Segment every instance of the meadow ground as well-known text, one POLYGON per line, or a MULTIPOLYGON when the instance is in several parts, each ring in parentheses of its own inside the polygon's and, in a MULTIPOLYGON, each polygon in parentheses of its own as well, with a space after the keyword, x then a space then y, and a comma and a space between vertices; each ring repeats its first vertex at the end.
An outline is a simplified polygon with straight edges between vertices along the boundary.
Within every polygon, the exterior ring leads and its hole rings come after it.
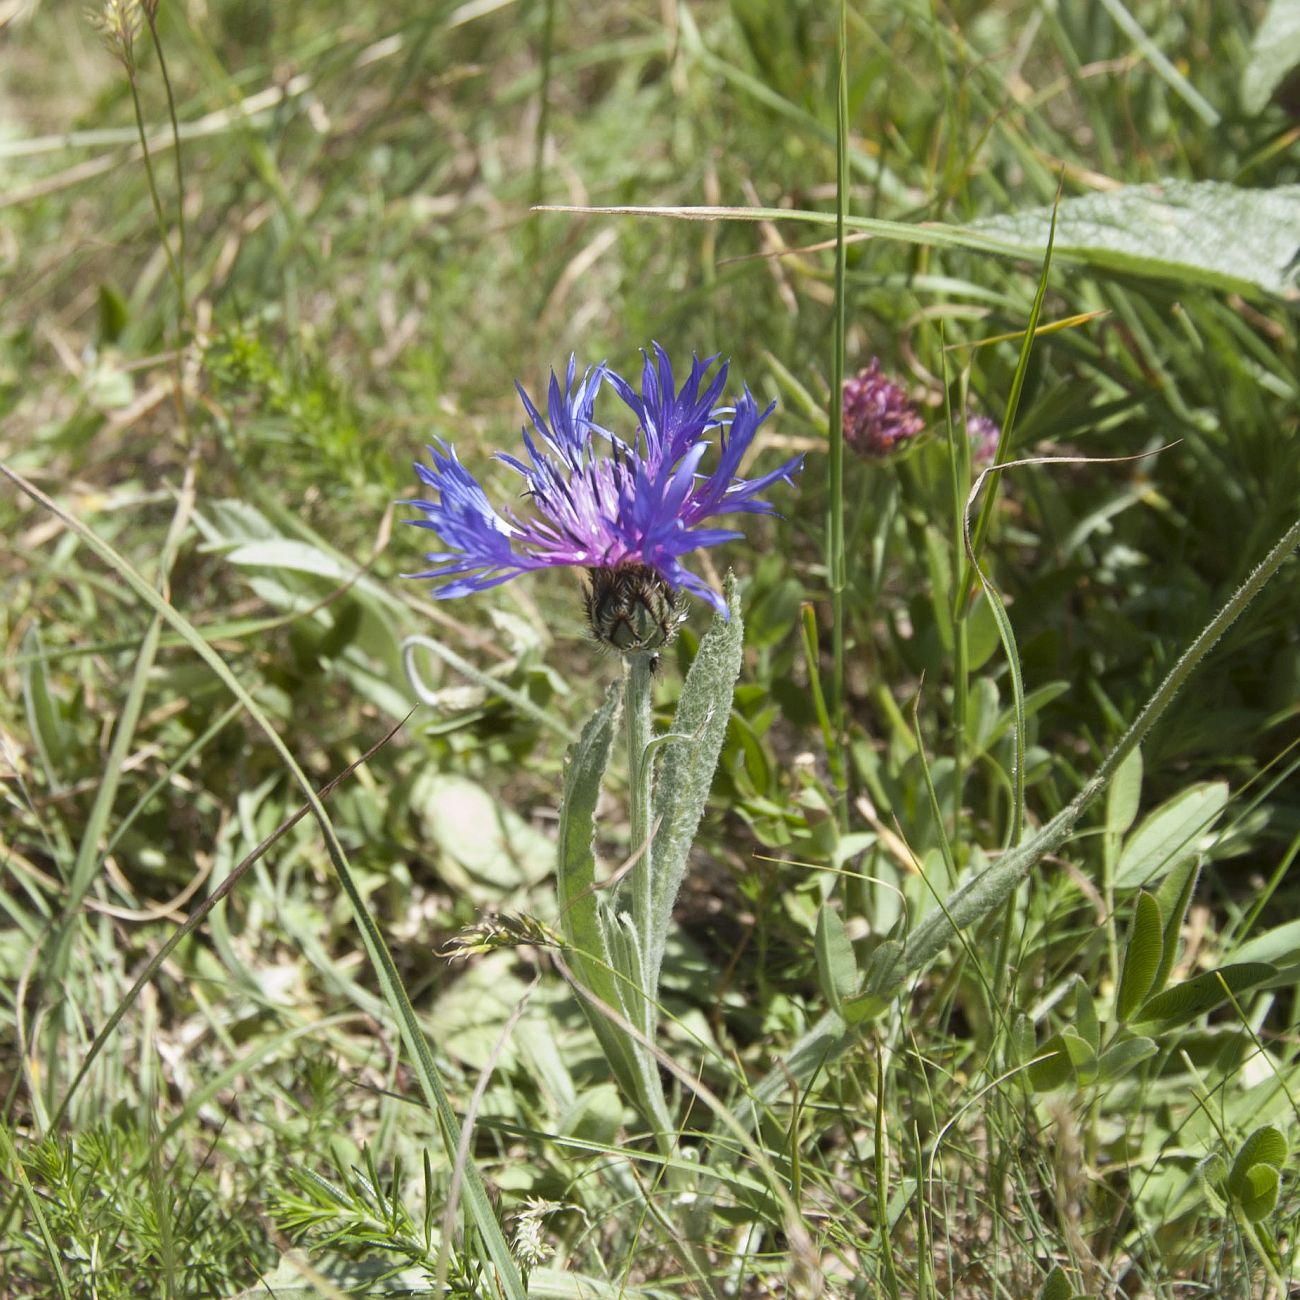
MULTIPOLYGON (((379 5, 367 0, 8 0, 0 58, 0 794, 0 1294, 17 1297, 399 1296, 1280 1297, 1295 1294, 1300 904, 1297 366, 1297 0, 889 0, 479 0, 379 5), (490 455, 520 449, 517 379, 536 396, 570 356, 635 377, 653 340, 684 377, 693 353, 731 358, 728 399, 776 400, 742 472, 757 476, 803 454, 801 474, 766 490, 779 515, 734 515, 744 538, 688 558, 714 588, 734 569, 742 618, 716 623, 698 598, 649 685, 657 729, 658 804, 627 765, 614 709, 622 666, 586 629, 577 571, 541 572, 445 602, 410 574, 437 541, 404 525, 426 443, 448 442, 494 500, 528 515, 515 471, 490 455), (583 886, 594 826, 599 879, 673 858, 685 880, 625 923, 583 886), (662 937, 662 985, 645 971, 646 925, 662 937), (737 688, 705 662, 741 651, 737 688), (598 986, 624 1015, 574 994, 598 986)), ((597 417, 635 423, 607 385, 597 417)))

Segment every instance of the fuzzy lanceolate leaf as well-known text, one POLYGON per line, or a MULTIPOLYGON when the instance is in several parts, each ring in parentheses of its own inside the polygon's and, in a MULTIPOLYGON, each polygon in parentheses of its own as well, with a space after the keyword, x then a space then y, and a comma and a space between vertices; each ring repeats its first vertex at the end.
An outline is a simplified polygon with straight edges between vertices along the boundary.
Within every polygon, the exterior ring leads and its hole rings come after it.
POLYGON ((858 976, 852 945, 848 938, 844 923, 839 913, 827 904, 819 909, 815 938, 815 948, 818 973, 823 995, 832 1006, 840 1008, 844 1000, 856 991, 858 976))
POLYGON ((1136 904, 1116 1001, 1116 1011, 1120 1021, 1126 1021, 1152 991, 1156 975, 1162 963, 1163 951, 1163 919, 1160 906, 1155 896, 1144 891, 1139 894, 1136 904))
POLYGON ((650 933, 643 942, 648 990, 656 990, 674 904, 687 868, 690 850, 705 808, 726 732, 735 684, 740 672, 743 641, 740 601, 734 578, 729 575, 725 585, 729 616, 716 615, 699 648, 684 683, 670 738, 664 742, 653 802, 653 825, 657 825, 652 844, 654 875, 650 933))
MULTIPOLYGON (((1154 996, 1163 990, 1171 972, 1179 950, 1181 932, 1200 873, 1201 863, 1199 857, 1186 860, 1168 874, 1155 893, 1164 920, 1162 958, 1147 996, 1154 996)), ((1246 957, 1239 952, 1237 956, 1238 961, 1246 961, 1246 957)), ((1272 960, 1262 956, 1259 960, 1272 960)))
POLYGON ((1276 967, 1266 963, 1251 962, 1235 964, 1204 973, 1174 986, 1148 1000, 1133 1019, 1141 1023, 1160 1022, 1167 1028, 1187 1023, 1238 994, 1262 984, 1276 973, 1276 967))
MULTIPOLYGON (((622 1004, 601 914, 599 893, 595 890, 594 816, 603 775, 608 762, 620 692, 616 683, 569 751, 558 834, 557 883, 561 931, 572 948, 572 966, 578 981, 603 1002, 617 1009, 622 1004)), ((635 1059, 625 1038, 594 1009, 583 1004, 611 1067, 629 1096, 640 1095, 635 1059)))

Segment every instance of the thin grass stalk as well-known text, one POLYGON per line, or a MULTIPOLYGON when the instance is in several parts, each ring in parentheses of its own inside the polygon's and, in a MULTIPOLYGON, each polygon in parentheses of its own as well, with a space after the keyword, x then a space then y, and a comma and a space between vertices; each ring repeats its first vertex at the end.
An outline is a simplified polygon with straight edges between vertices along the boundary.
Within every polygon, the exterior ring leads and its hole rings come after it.
POLYGON ((157 5, 146 4, 142 6, 155 50, 164 87, 173 139, 173 159, 177 199, 177 285, 181 331, 188 312, 185 270, 187 258, 187 236, 184 209, 184 179, 180 132, 173 88, 157 25, 157 5))
POLYGON ((179 299, 183 304, 185 291, 183 274, 172 246, 158 188, 145 128, 142 106, 139 98, 138 87, 134 71, 128 69, 128 82, 131 94, 139 141, 147 179, 147 183, 155 218, 170 273, 177 290, 179 299))
MULTIPOLYGON (((540 76, 538 117, 534 141, 533 164, 531 187, 531 207, 540 207, 545 196, 545 146, 549 130, 551 101, 550 90, 552 73, 556 0, 543 0, 543 23, 540 59, 540 76)), ((536 264, 542 252, 541 228, 544 216, 534 211, 531 226, 532 259, 536 264)))
MULTIPOLYGON (((845 222, 848 198, 847 2, 840 0, 837 31, 836 166, 836 206, 835 295, 829 426, 828 485, 829 507, 827 550, 832 622, 832 669, 831 712, 841 772, 848 774, 843 755, 845 741, 845 624, 844 597, 847 584, 845 544, 844 479, 844 451, 842 397, 844 379, 847 300, 845 222)), ((841 829, 847 828, 848 800, 847 781, 842 779, 837 794, 837 811, 841 829)))
MULTIPOLYGON (((239 701, 264 735, 304 795, 319 828, 337 878, 349 902, 367 954, 395 1019, 449 1156, 453 1156, 459 1140, 459 1124, 434 1059, 425 1030, 421 1026, 381 932, 368 909, 332 823, 311 782, 263 710, 207 640, 123 556, 84 523, 7 464, 0 462, 0 474, 65 524, 156 613, 178 630, 190 647, 239 701)), ((465 1170, 465 1196, 471 1218, 508 1300, 527 1300, 522 1281, 476 1166, 472 1162, 465 1170)))

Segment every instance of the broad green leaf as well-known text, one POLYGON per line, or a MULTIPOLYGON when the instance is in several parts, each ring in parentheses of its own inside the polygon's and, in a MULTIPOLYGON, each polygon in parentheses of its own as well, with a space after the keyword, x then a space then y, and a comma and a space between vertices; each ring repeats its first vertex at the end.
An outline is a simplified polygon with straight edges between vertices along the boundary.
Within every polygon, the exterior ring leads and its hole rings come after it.
POLYGON ((1116 1000, 1116 1015, 1124 1023, 1150 994, 1163 957, 1163 919, 1158 901, 1152 894, 1142 891, 1137 898, 1116 1000))
POLYGON ((1147 816, 1124 845, 1115 873, 1114 884, 1116 888, 1136 888, 1150 883, 1174 869, 1195 853, 1200 839, 1213 826, 1227 805, 1229 794, 1226 782, 1208 782, 1189 786, 1147 816))
MULTIPOLYGON (((1300 184, 1247 190, 1221 181, 1167 180, 1064 199, 1059 206, 1053 257, 1136 276, 1172 279, 1182 287, 1195 285, 1250 294, 1297 296, 1296 272, 1293 264, 1300 227, 1300 184)), ((1027 256, 1039 257, 1047 244, 1053 210, 1051 206, 993 216, 973 223, 968 229, 1006 243, 1021 243, 1027 256)))
POLYGON ((1288 1155, 1288 1145, 1283 1134, 1274 1125, 1263 1125, 1255 1130, 1247 1137, 1238 1150, 1227 1178, 1227 1188, 1235 1198, 1241 1198, 1247 1189, 1246 1181, 1252 1169, 1261 1166, 1279 1170, 1285 1165, 1288 1155))
POLYGON ((1104 1083, 1113 1082, 1126 1074, 1141 1062, 1155 1055, 1158 1050, 1157 1044, 1147 1036, 1123 1040, 1114 1044, 1101 1054, 1098 1065, 1099 1080, 1104 1083))
POLYGON ((225 557, 229 563, 242 567, 259 567, 308 573, 338 582, 351 575, 338 559, 305 542, 284 538, 245 542, 231 550, 225 557))
POLYGON ((1200 861, 1192 857, 1170 872, 1155 893, 1164 919, 1163 932, 1163 950, 1160 962, 1147 995, 1154 996, 1164 988, 1177 956, 1182 928, 1200 873, 1200 861))
POLYGON ((1266 963, 1247 963, 1232 965, 1208 972, 1176 985, 1149 1000, 1134 1017, 1135 1022, 1162 1022, 1166 1028, 1185 1023, 1225 1001, 1230 993, 1234 995, 1259 985, 1275 973, 1276 968, 1266 963))
POLYGON ((1055 1264, 1038 1295, 1038 1300, 1075 1300, 1076 1294, 1063 1268, 1055 1264))
POLYGON ((651 931, 643 943, 648 990, 656 990, 674 904, 686 872, 693 840, 704 812, 731 713, 732 697, 741 666, 743 635, 740 601, 734 578, 729 574, 725 586, 730 618, 718 614, 702 640, 682 689, 670 739, 664 743, 654 792, 652 825, 657 825, 650 854, 653 865, 651 931))
POLYGON ((431 770, 418 777, 410 796, 425 836, 440 850, 434 867, 449 884, 470 894, 478 903, 500 906, 505 895, 539 882, 550 873, 554 849, 548 838, 490 795, 485 789, 466 777, 431 770))
POLYGON ((819 979, 823 994, 832 1006, 839 1008, 843 1000, 856 992, 858 976, 852 945, 848 938, 842 918, 836 910, 824 903, 819 910, 815 938, 815 950, 819 979))
POLYGON ((1280 1187, 1280 1175, 1278 1170, 1268 1165, 1256 1164, 1247 1170, 1241 1180, 1241 1186, 1234 1194, 1234 1199, 1247 1219, 1253 1222, 1258 1222, 1272 1212, 1278 1203, 1280 1187))
POLYGON ((1075 1030, 1068 1028, 1062 1031, 1060 1038, 1078 1079, 1081 1084, 1089 1084, 1095 1079, 1097 1072, 1097 1055, 1092 1045, 1075 1030))
POLYGON ((1062 1035, 1056 1034, 1049 1038, 1037 1052, 1038 1059, 1029 1068, 1027 1073, 1031 1084, 1036 1091, 1045 1092, 1055 1089, 1074 1079, 1074 1071, 1070 1055, 1062 1035))
POLYGON ((1280 925, 1244 942, 1232 955, 1238 961, 1265 961, 1281 967, 1300 962, 1300 918, 1280 925))
POLYGON ((1266 106, 1274 92, 1300 63, 1300 0, 1272 0, 1252 42, 1249 59, 1241 74, 1241 104, 1247 114, 1256 114, 1266 106))

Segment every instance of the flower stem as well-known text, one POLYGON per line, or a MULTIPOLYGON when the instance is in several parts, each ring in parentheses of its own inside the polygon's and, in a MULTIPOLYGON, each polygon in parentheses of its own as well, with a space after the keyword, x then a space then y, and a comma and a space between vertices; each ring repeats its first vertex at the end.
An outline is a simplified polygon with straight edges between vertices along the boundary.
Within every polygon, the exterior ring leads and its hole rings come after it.
MULTIPOLYGON (((647 749, 652 739, 651 688, 653 655, 645 652, 630 652, 625 655, 624 717, 626 729, 629 777, 631 834, 629 852, 633 860, 630 876, 633 924, 640 943, 645 944, 652 931, 653 868, 651 845, 652 766, 647 757, 647 749)), ((650 1028, 650 1008, 656 990, 642 989, 646 999, 647 1032, 650 1028)))

